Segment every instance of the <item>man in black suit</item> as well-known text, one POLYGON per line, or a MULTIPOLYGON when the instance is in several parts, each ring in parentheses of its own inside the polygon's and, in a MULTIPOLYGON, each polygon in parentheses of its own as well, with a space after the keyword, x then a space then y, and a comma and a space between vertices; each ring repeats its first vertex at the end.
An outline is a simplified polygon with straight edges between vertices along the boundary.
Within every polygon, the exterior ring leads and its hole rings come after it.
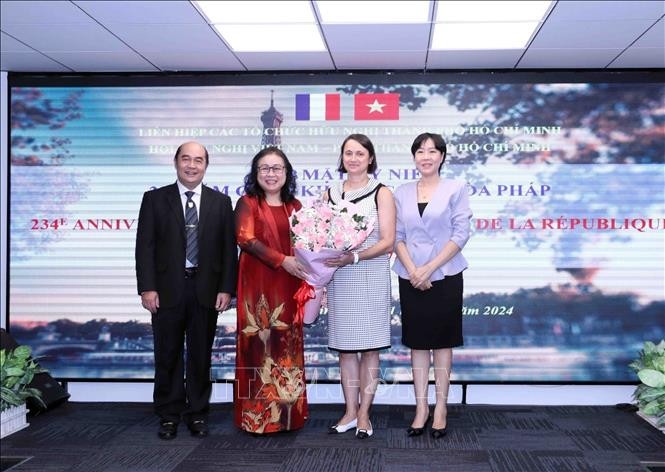
POLYGON ((179 420, 185 421, 192 435, 202 437, 208 434, 207 420, 212 386, 210 377, 211 355, 218 313, 227 308, 235 291, 237 266, 237 250, 231 201, 229 197, 201 184, 209 162, 208 152, 202 145, 188 141, 179 147, 174 158, 177 175, 176 183, 146 192, 143 197, 140 209, 135 252, 138 289, 143 307, 151 312, 155 355, 154 408, 160 419, 159 438, 170 439, 176 437, 179 420), (184 377, 183 343, 185 339, 187 348, 186 365, 186 383, 184 377))

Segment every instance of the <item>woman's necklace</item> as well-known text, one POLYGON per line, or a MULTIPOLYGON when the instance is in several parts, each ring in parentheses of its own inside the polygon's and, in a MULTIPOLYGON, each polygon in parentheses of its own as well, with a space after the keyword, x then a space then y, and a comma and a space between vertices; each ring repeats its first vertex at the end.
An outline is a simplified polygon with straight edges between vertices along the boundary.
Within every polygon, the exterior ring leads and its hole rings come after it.
POLYGON ((426 184, 420 179, 417 184, 418 202, 423 202, 421 203, 429 202, 432 196, 438 185, 438 182, 434 183, 426 184))

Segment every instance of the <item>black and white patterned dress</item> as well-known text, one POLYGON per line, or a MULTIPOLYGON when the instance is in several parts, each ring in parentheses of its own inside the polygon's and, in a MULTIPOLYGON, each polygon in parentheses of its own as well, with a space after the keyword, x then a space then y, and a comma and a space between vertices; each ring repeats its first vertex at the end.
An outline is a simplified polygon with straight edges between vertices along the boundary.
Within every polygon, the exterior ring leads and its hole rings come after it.
MULTIPOLYGON (((363 260, 356 264, 350 264, 337 270, 327 288, 328 310, 329 348, 343 352, 354 352, 381 349, 390 347, 390 317, 391 301, 390 256, 385 254, 369 260, 363 260)), ((371 178, 365 187, 344 193, 341 184, 330 188, 330 201, 336 203, 343 199, 357 204, 360 212, 375 219, 374 229, 363 244, 355 250, 359 252, 375 244, 379 239, 379 226, 376 195, 380 184, 371 178)))

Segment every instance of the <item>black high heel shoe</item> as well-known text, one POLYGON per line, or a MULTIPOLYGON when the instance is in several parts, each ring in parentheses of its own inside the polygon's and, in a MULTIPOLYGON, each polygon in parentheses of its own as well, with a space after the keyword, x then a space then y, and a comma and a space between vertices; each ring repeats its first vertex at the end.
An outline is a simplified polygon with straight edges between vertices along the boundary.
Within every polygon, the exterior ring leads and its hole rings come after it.
POLYGON ((432 428, 431 431, 431 435, 434 439, 438 439, 444 437, 447 433, 447 427, 443 427, 445 428, 439 429, 432 428))
POLYGON ((422 427, 416 428, 415 428, 411 426, 406 430, 408 438, 409 437, 413 437, 422 435, 432 417, 428 416, 425 422, 422 427))

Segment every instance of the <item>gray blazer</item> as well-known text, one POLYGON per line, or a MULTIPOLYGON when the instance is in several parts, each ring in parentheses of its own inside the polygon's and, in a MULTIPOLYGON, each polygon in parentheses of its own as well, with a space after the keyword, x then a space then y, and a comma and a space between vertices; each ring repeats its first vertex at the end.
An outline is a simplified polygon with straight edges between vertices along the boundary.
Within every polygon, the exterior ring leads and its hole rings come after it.
MULTIPOLYGON (((466 182, 442 178, 436 190, 421 217, 418 210, 417 195, 417 182, 406 183, 397 188, 394 194, 397 209, 396 222, 396 244, 401 241, 405 243, 409 254, 416 266, 421 266, 433 259, 443 248, 449 240, 463 249, 470 236, 470 220, 472 216, 466 182)), ((447 276, 454 275, 466 269, 469 264, 459 251, 456 255, 432 274, 431 280, 440 280, 447 276)), ((408 279, 408 272, 397 257, 392 267, 399 277, 408 279)))

